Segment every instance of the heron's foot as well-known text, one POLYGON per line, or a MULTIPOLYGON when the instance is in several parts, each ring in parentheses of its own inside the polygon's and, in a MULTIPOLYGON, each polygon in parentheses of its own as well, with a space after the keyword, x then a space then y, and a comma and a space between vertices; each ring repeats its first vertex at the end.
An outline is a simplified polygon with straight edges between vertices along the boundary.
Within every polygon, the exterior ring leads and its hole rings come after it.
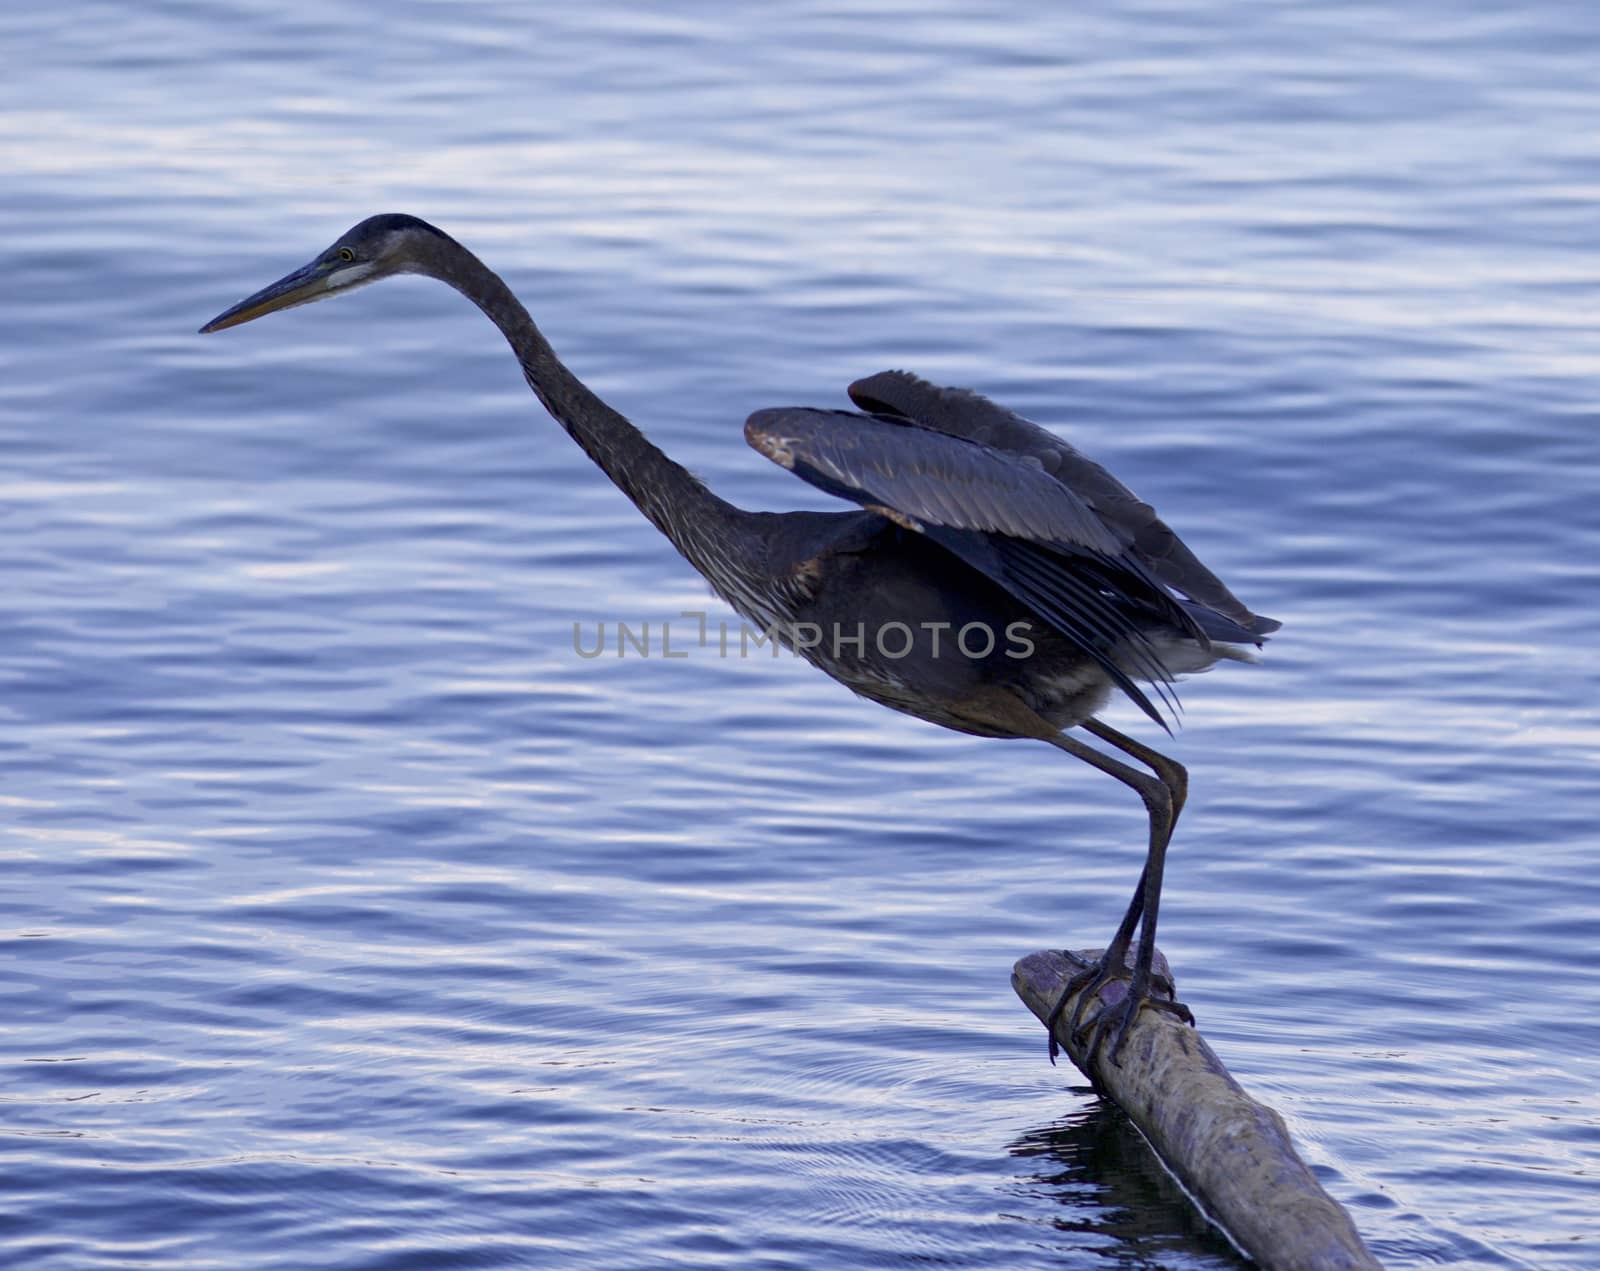
POLYGON ((1045 1021, 1048 1035, 1048 1054, 1053 1065, 1060 1049, 1055 1030, 1067 1003, 1078 996, 1067 1028, 1074 1043, 1085 1046, 1085 1060, 1091 1059, 1111 1024, 1116 1023, 1111 1058, 1116 1063, 1126 1034, 1139 1010, 1146 1006, 1172 1014, 1185 1023, 1194 1024, 1193 1014, 1183 1003, 1173 1000, 1175 988, 1171 978, 1161 972, 1129 970, 1126 951, 1107 950, 1099 960, 1093 962, 1065 949, 1061 954, 1081 968, 1066 982, 1045 1021), (1089 1002, 1101 999, 1102 990, 1114 982, 1126 982, 1126 991, 1118 1001, 1102 1004, 1086 1043, 1082 1023, 1089 1002), (1165 996, 1152 996, 1153 991, 1165 996))
MULTIPOLYGON (((1151 993, 1156 977, 1152 976, 1141 994, 1135 990, 1136 975, 1129 983, 1127 994, 1121 1001, 1103 1006, 1092 1027, 1085 1048, 1085 1061, 1090 1061, 1108 1033, 1111 1038, 1110 1062, 1120 1065, 1120 1053, 1128 1031, 1141 1009, 1147 1008, 1173 1015, 1181 1022, 1193 1026, 1195 1017, 1184 1003, 1168 998, 1152 997, 1151 993)), ((1079 1035, 1074 1032, 1074 1041, 1079 1040, 1079 1035)), ((1169 983, 1166 992, 1172 991, 1169 983)))

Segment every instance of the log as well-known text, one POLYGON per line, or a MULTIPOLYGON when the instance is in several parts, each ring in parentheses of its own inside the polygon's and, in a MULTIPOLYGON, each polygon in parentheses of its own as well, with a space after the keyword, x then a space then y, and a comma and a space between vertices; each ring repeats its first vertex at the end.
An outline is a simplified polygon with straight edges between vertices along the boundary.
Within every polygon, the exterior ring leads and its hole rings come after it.
MULTIPOLYGON (((1142 1010, 1128 1031, 1117 1063, 1111 1063, 1109 1036, 1089 1062, 1067 1029, 1077 997, 1067 1003, 1055 1031, 1058 1042, 1099 1093, 1118 1103, 1209 1218, 1250 1258, 1272 1271, 1382 1271, 1344 1209, 1327 1194, 1294 1149, 1283 1120, 1275 1111, 1251 1098, 1232 1077, 1195 1028, 1162 1011, 1142 1010)), ((1043 1022, 1067 980, 1079 969, 1060 953, 1045 951, 1022 958, 1013 968, 1012 986, 1029 1009, 1043 1022)), ((1113 981, 1087 1005, 1081 1026, 1086 1036, 1099 1012, 1125 999, 1126 981, 1113 981)), ((1157 950, 1154 969, 1171 978, 1165 958, 1157 950)), ((1085 950, 1074 955, 1087 961, 1098 960, 1101 950, 1085 950)))

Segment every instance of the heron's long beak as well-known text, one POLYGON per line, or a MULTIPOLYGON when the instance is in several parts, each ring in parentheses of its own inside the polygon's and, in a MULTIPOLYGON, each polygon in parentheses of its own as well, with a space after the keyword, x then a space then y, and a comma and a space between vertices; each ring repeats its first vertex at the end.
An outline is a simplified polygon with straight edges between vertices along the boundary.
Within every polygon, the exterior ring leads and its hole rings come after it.
POLYGON ((245 323, 270 313, 325 298, 333 288, 329 264, 319 260, 298 269, 226 310, 199 329, 201 333, 210 333, 245 323))

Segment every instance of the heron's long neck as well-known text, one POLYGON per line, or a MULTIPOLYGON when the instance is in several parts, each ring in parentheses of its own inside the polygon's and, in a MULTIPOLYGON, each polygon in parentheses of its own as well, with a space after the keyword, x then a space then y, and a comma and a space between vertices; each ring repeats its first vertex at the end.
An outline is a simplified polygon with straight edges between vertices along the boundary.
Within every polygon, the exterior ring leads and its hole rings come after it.
POLYGON ((721 574, 746 562, 727 559, 729 547, 743 537, 732 533, 733 524, 750 516, 709 491, 697 478, 651 443, 637 427, 597 396, 559 358, 521 303, 498 276, 462 246, 443 236, 425 271, 452 285, 477 304, 504 334, 522 365, 527 381, 544 406, 605 473, 693 565, 717 584, 721 574))

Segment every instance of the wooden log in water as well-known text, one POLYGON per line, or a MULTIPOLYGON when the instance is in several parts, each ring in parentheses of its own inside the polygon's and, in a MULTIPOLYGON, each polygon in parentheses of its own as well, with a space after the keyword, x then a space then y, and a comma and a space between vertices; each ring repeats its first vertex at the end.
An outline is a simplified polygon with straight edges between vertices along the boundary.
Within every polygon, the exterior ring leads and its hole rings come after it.
MULTIPOLYGON (((1276 1112, 1251 1098, 1235 1081, 1196 1029, 1161 1011, 1142 1010, 1128 1031, 1117 1063, 1111 1063, 1109 1036, 1086 1065, 1083 1049, 1067 1033, 1076 998, 1068 1003, 1054 1032, 1065 1052, 1101 1093, 1118 1104, 1150 1142, 1166 1166, 1243 1252, 1271 1271, 1364 1271, 1381 1267, 1363 1243, 1348 1214, 1324 1190, 1295 1151, 1284 1123, 1276 1112)), ((1013 987, 1030 1010, 1044 1021, 1067 980, 1079 969, 1058 952, 1039 952, 1023 958, 1013 967, 1013 987)), ((1081 1027, 1086 1037, 1099 1012, 1123 1000, 1126 982, 1115 981, 1086 1006, 1081 1027)), ((1086 950, 1075 955, 1089 961, 1099 959, 1101 950, 1086 950)), ((1164 958, 1156 952, 1156 970, 1171 977, 1164 958)))

